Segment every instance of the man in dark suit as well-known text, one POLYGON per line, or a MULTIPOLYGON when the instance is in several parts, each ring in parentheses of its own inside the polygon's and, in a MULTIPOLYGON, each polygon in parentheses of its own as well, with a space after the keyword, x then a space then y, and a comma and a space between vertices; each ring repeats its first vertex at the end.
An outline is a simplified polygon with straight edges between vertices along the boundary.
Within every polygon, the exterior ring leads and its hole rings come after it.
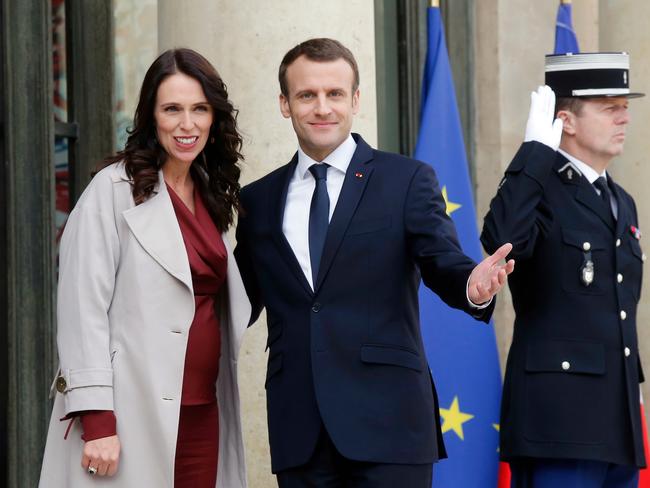
POLYGON ((497 264, 512 248, 507 244, 478 266, 462 252, 432 168, 409 158, 373 150, 359 135, 350 133, 353 117, 359 106, 359 76, 355 59, 348 49, 332 39, 312 39, 287 52, 279 69, 281 113, 292 121, 300 147, 291 162, 241 190, 242 212, 238 226, 236 254, 256 318, 264 306, 267 311, 269 357, 266 384, 272 467, 281 487, 431 487, 432 463, 445 455, 439 427, 438 406, 420 334, 417 291, 421 280, 450 305, 487 322, 493 308, 492 297, 504 284, 515 263, 497 264))
POLYGON ((587 488, 632 488, 637 486, 638 468, 645 465, 639 398, 639 382, 643 380, 636 333, 636 311, 641 289, 643 254, 640 247, 640 233, 634 200, 606 172, 613 158, 622 152, 628 119, 628 98, 642 95, 630 93, 628 82, 629 59, 626 53, 593 53, 546 57, 546 84, 533 95, 525 142, 506 171, 486 218, 481 240, 488 253, 505 242, 513 243, 512 255, 518 262, 509 284, 516 314, 513 339, 507 362, 500 427, 502 458, 511 463, 514 488, 582 487, 587 488))

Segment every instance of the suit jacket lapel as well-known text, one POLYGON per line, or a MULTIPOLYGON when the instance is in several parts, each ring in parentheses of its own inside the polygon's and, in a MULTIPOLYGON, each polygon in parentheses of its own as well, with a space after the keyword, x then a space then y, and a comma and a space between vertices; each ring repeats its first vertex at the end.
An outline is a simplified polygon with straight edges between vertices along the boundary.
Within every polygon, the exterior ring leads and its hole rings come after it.
POLYGON ((124 211, 123 215, 129 228, 145 251, 167 271, 186 285, 191 292, 193 290, 189 262, 186 249, 175 212, 160 170, 158 184, 156 189, 157 193, 141 204, 124 211))
POLYGON ((277 177, 281 180, 275 185, 270 185, 274 190, 269 192, 269 205, 270 213, 272 238, 285 262, 296 278, 311 296, 313 292, 291 247, 284 234, 282 229, 284 212, 288 189, 289 184, 294 174, 298 158, 297 152, 290 163, 285 166, 285 171, 277 177))
POLYGON ((324 280, 344 236, 345 232, 362 196, 373 171, 372 161, 373 157, 372 149, 361 137, 357 135, 357 147, 346 173, 340 195, 329 225, 318 274, 314 289, 318 289, 324 280))
POLYGON ((603 222, 613 231, 615 230, 615 222, 610 209, 605 206, 600 198, 594 190, 591 184, 582 176, 582 182, 578 187, 576 193, 576 199, 591 211, 598 215, 603 222))
POLYGON ((569 184, 575 188, 575 199, 590 211, 594 213, 613 231, 615 230, 615 222, 610 210, 606 207, 594 188, 584 176, 575 174, 571 178, 564 169, 569 162, 559 151, 557 154, 556 168, 559 172, 564 183, 569 184))
POLYGON ((610 189, 617 203, 616 236, 619 237, 623 235, 627 226, 634 224, 631 214, 629 216, 628 208, 622 204, 623 200, 620 193, 618 185, 608 176, 610 184, 610 189))

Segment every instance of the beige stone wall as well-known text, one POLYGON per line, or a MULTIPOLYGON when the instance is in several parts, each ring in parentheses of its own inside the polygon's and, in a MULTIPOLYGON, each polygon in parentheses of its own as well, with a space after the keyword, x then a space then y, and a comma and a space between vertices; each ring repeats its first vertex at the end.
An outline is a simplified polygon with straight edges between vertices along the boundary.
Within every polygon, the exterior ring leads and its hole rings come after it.
MULTIPOLYGON (((239 109, 239 125, 245 139, 244 154, 246 158, 243 173, 243 184, 255 180, 290 160, 298 145, 290 123, 279 113, 277 70, 283 54, 299 42, 311 37, 334 37, 351 49, 357 58, 361 77, 361 109, 353 127, 371 144, 376 145, 376 119, 374 13, 374 2, 366 0, 334 0, 326 2, 315 0, 238 1, 234 0, 158 0, 158 36, 160 51, 172 47, 185 46, 198 50, 214 64, 228 86, 230 98, 239 109)), ((256 488, 277 486, 271 474, 266 422, 264 379, 266 371, 265 343, 267 334, 264 317, 246 333, 240 361, 240 381, 245 441, 248 459, 249 486, 256 488)))

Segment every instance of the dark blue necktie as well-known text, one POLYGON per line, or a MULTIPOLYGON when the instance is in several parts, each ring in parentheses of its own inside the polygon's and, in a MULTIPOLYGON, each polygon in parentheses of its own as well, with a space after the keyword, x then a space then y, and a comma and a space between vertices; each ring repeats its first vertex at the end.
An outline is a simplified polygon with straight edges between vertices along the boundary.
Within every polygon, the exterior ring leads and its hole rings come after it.
POLYGON ((329 198, 326 184, 328 164, 323 163, 321 164, 314 164, 308 168, 315 180, 315 187, 311 202, 309 220, 309 246, 313 286, 315 287, 321 258, 325 242, 329 220, 329 198))
POLYGON ((612 217, 616 218, 614 214, 613 215, 612 204, 613 196, 609 187, 607 181, 605 177, 601 176, 596 179, 593 184, 600 192, 600 196, 605 205, 612 215, 612 217))

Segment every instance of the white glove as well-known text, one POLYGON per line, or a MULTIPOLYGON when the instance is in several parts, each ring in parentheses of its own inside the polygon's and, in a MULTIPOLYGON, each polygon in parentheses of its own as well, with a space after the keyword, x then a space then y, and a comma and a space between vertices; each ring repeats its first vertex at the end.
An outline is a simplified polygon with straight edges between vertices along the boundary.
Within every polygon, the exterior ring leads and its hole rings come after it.
POLYGON ((552 89, 548 85, 538 87, 537 92, 531 92, 531 105, 525 133, 525 142, 532 141, 537 141, 546 145, 555 151, 559 148, 562 134, 563 122, 558 118, 554 120, 555 102, 555 95, 552 89))

